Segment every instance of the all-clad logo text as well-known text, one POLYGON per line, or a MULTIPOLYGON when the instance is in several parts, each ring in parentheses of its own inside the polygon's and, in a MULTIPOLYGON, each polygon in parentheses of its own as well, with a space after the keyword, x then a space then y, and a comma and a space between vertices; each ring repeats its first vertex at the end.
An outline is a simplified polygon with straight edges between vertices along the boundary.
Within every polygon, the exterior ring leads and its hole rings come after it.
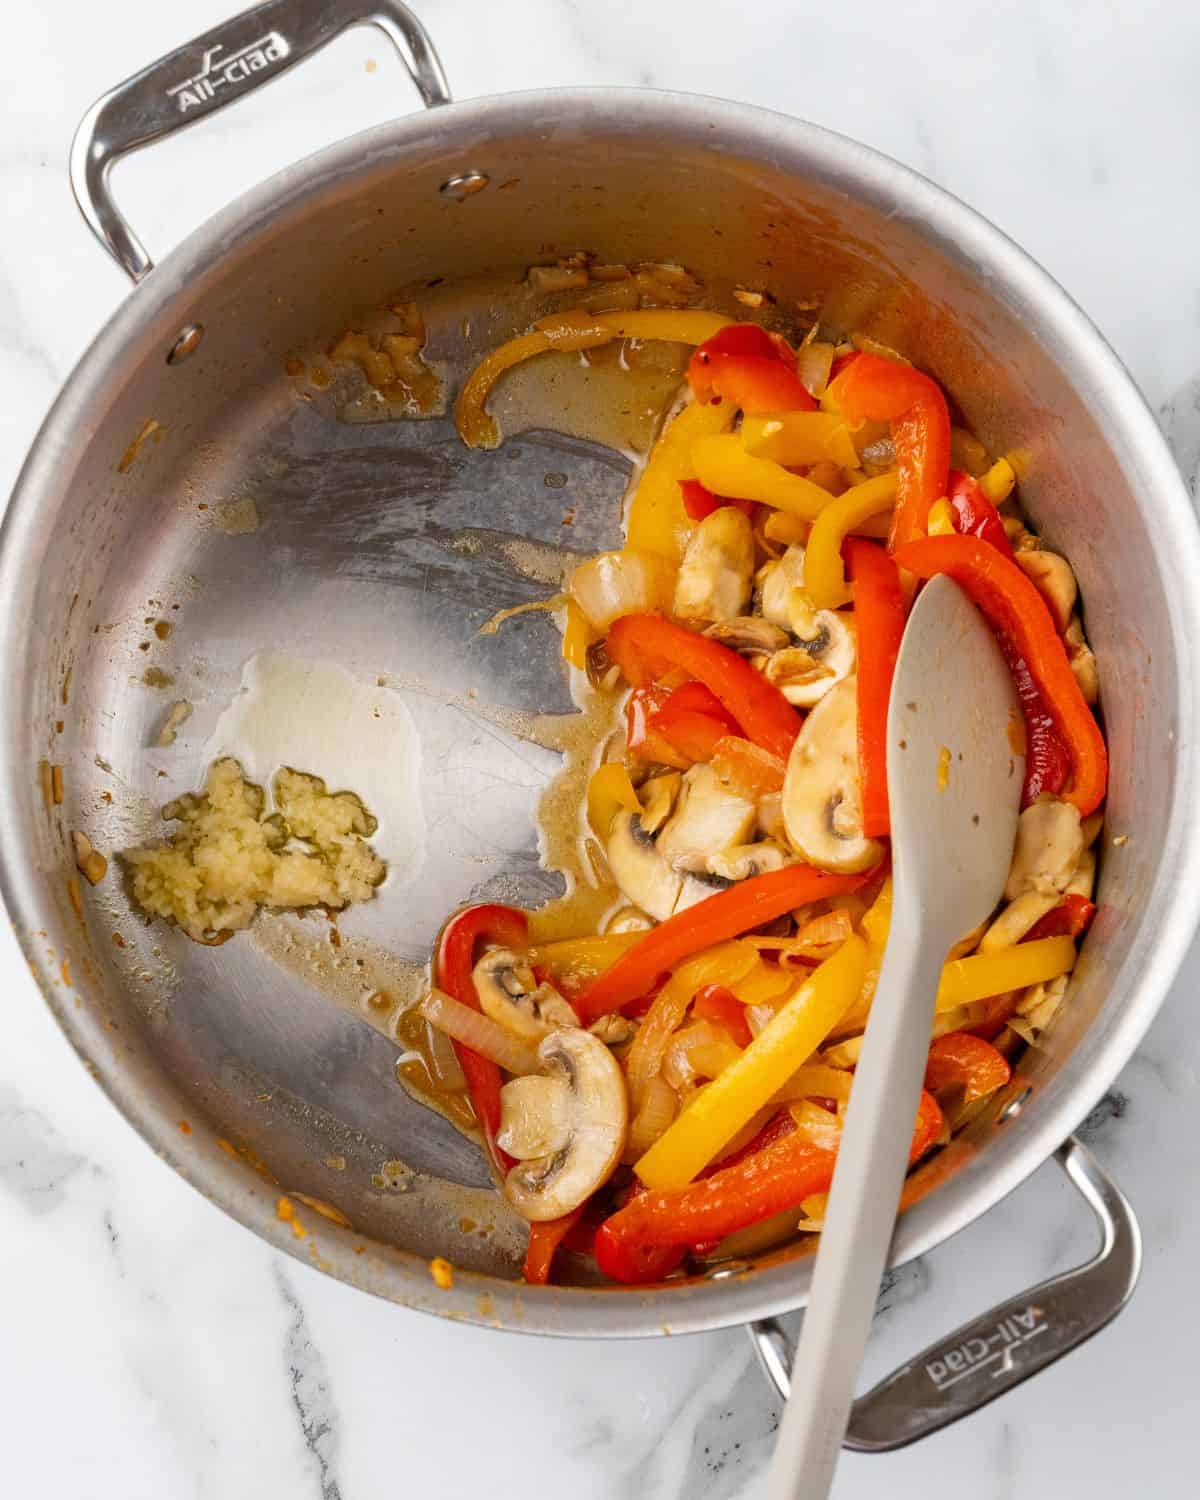
POLYGON ((942 1350, 937 1357, 926 1362, 925 1371, 938 1391, 943 1391, 972 1375, 994 1365, 990 1372, 992 1379, 1012 1369, 1014 1352, 1049 1328, 1041 1308, 1030 1305, 1005 1317, 987 1334, 974 1335, 953 1347, 942 1350))
POLYGON ((232 54, 222 57, 225 45, 221 44, 205 50, 201 69, 191 77, 167 90, 168 97, 174 98, 181 113, 213 100, 222 89, 235 87, 253 75, 268 69, 288 56, 290 51, 289 43, 278 32, 272 31, 232 54))

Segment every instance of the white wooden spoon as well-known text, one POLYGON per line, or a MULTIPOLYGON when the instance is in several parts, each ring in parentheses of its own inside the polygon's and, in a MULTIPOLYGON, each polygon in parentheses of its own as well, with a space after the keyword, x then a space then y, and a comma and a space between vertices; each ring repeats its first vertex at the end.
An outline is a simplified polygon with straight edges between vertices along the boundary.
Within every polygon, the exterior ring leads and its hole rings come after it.
POLYGON ((823 1500, 830 1490, 894 1227, 928 1053, 940 970, 950 947, 990 914, 1002 896, 1014 845, 1024 767, 1009 721, 1022 722, 1010 673, 986 622, 955 583, 940 575, 925 585, 909 617, 895 671, 888 720, 888 781, 892 836, 894 893, 889 939, 855 1076, 805 1317, 768 1486, 769 1500, 823 1500))

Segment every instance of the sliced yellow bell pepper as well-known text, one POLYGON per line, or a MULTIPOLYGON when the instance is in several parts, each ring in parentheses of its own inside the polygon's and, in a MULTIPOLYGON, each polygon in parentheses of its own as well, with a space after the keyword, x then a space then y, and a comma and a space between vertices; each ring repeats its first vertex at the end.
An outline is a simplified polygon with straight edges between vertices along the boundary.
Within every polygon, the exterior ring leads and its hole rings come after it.
POLYGON ((980 485, 988 499, 997 506, 1007 499, 1012 492, 1016 481, 1016 475, 1011 463, 1005 458, 999 458, 979 479, 980 485))
POLYGON ((934 536, 954 535, 957 529, 954 523, 954 513, 950 503, 946 496, 936 500, 930 508, 927 524, 927 535, 934 536))
POLYGON ((794 986, 796 975, 776 966, 760 962, 747 975, 728 987, 737 999, 746 1005, 757 1005, 772 1002, 794 986))
POLYGON ((678 564, 694 526, 683 504, 679 481, 695 477, 692 450, 698 440, 727 431, 736 416, 728 402, 717 405, 692 403, 684 407, 667 426, 653 447, 630 502, 626 528, 627 548, 658 554, 678 564))
POLYGON ((587 666, 587 651, 592 642, 592 632, 585 615, 574 600, 568 599, 566 603, 562 640, 562 658, 579 671, 585 671, 587 666))
POLYGON ((625 766, 620 762, 606 762, 598 767, 589 780, 587 791, 587 813, 589 825, 601 841, 607 841, 615 817, 622 808, 634 813, 640 811, 640 803, 625 766))
POLYGON ((937 1011, 945 1011, 1012 990, 1053 979, 1070 971, 1075 963, 1077 951, 1074 939, 1067 935, 1036 940, 985 954, 977 954, 949 961, 943 969, 937 997, 937 1011))
POLYGON ((493 349, 482 359, 464 383, 455 405, 455 424, 467 447, 495 448, 500 443, 499 430, 485 409, 488 395, 499 377, 516 365, 553 349, 574 350, 600 346, 619 338, 635 338, 701 344, 733 320, 714 313, 696 310, 657 310, 593 313, 585 309, 572 309, 538 321, 532 330, 493 349))
POLYGON ((634 1167, 641 1181, 653 1189, 682 1186, 693 1179, 811 1055, 859 994, 866 961, 866 943, 854 934, 804 982, 741 1055, 699 1094, 634 1167))
POLYGON ((893 507, 899 478, 893 471, 854 486, 832 501, 815 520, 809 537, 804 560, 804 588, 817 609, 836 609, 851 601, 853 593, 846 581, 841 549, 845 537, 857 524, 893 507))
POLYGON ((531 966, 543 968, 554 977, 568 976, 581 983, 591 979, 604 972, 645 935, 642 931, 629 932, 562 940, 531 946, 528 955, 531 966))
POLYGON ((693 446, 692 455, 696 476, 704 486, 715 494, 762 503, 812 521, 833 501, 833 496, 825 489, 809 480, 793 474, 777 463, 749 455, 736 433, 703 438, 693 446))
POLYGON ((858 455, 844 421, 833 414, 816 411, 801 411, 742 416, 741 437, 747 453, 787 466, 806 466, 830 461, 843 468, 858 468, 858 455))

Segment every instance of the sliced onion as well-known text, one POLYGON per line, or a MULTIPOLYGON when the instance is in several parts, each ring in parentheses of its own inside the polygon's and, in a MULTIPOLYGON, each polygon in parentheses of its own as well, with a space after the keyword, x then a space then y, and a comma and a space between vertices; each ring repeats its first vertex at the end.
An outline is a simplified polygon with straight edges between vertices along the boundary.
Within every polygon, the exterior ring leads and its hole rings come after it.
POLYGON ((720 1241, 709 1256, 697 1257, 705 1264, 731 1259, 745 1259, 773 1248, 789 1240, 796 1231, 797 1209, 789 1208, 733 1232, 720 1241))
POLYGON ((805 1140, 825 1150, 836 1152, 840 1144, 842 1127, 839 1119, 810 1100, 805 1100, 789 1107, 798 1132, 805 1140))
POLYGON ((425 1019, 435 1028, 511 1073, 518 1075, 537 1073, 540 1069, 536 1048, 523 1042, 485 1015, 435 989, 421 1002, 420 1009, 425 1019))
POLYGON ((709 1021, 696 1021, 676 1033, 667 1049, 662 1068, 662 1076, 673 1089, 683 1088, 701 1076, 709 1078, 717 1075, 711 1070, 714 1066, 718 1073, 740 1051, 729 1040, 727 1035, 709 1021), (722 1040, 729 1044, 730 1055, 726 1056, 721 1046, 722 1040))
POLYGON ((576 569, 570 580, 570 594, 596 630, 605 630, 621 615, 637 612, 668 610, 673 602, 675 571, 667 559, 655 554, 629 550, 600 553, 576 569))
POLYGON ((635 1162, 648 1150, 674 1121, 679 1111, 679 1100, 674 1090, 660 1076, 650 1080, 645 1089, 642 1106, 631 1122, 624 1159, 628 1162, 635 1162))
POLYGON ((439 1090, 446 1093, 459 1094, 467 1092, 468 1083, 451 1040, 448 1035, 427 1021, 425 1028, 425 1053, 424 1058, 434 1083, 439 1090))
POLYGON ((779 1103, 797 1100, 832 1099, 842 1106, 849 1101, 853 1076, 848 1070, 835 1068, 825 1064, 809 1064, 798 1069, 776 1094, 774 1099, 779 1103))
POLYGON ((802 383, 813 397, 819 399, 828 384, 832 365, 835 355, 835 346, 831 343, 814 341, 805 344, 799 349, 797 357, 797 373, 802 383))

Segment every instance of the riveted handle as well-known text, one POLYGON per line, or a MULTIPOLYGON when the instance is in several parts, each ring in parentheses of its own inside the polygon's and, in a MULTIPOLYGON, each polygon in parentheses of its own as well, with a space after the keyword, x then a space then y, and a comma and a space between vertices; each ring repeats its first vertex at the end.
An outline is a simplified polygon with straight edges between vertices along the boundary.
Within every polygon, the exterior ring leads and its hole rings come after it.
MULTIPOLYGON (((1101 1246, 1092 1260, 1001 1303, 933 1344, 855 1401, 844 1445, 860 1452, 883 1452, 903 1447, 960 1419, 1022 1383, 1100 1331, 1126 1305, 1140 1274, 1142 1251, 1140 1230, 1128 1201, 1081 1143, 1071 1138, 1055 1157, 1093 1210, 1101 1231, 1101 1246)), ((749 1331, 767 1375, 786 1401, 790 1386, 791 1342, 779 1321, 770 1319, 750 1325, 749 1331)))
POLYGON ((270 0, 238 15, 146 67, 98 99, 82 120, 71 147, 71 185, 82 213, 98 239, 136 284, 154 267, 149 255, 113 200, 109 185, 110 168, 123 156, 162 139, 241 98, 323 48, 350 27, 369 24, 383 31, 394 43, 427 108, 448 103, 451 97, 438 55, 422 25, 400 0, 270 0))

